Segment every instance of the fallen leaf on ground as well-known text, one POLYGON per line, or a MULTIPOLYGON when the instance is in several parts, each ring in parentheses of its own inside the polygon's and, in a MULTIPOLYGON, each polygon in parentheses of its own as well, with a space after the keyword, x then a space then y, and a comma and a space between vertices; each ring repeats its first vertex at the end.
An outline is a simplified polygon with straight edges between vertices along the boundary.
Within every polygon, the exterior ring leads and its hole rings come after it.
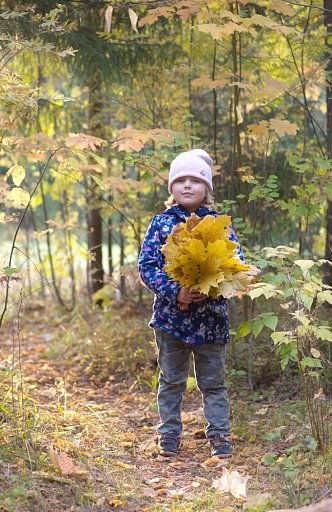
POLYGON ((74 464, 73 460, 69 458, 66 454, 59 453, 51 447, 49 449, 49 454, 51 462, 63 476, 82 476, 90 474, 88 471, 74 464))
POLYGON ((268 409, 266 408, 262 408, 258 410, 254 413, 257 415, 265 415, 268 411, 268 409))
POLYGON ((138 449, 139 452, 151 453, 155 451, 156 451, 157 448, 156 443, 154 439, 147 439, 147 440, 140 444, 137 449, 138 449))
POLYGON ((113 461, 113 464, 122 468, 127 469, 137 469, 136 466, 132 465, 119 461, 113 461))
POLYGON ((133 441, 137 438, 136 437, 135 433, 133 433, 127 432, 129 433, 125 433, 121 434, 121 439, 125 440, 126 441, 133 441))
POLYGON ((181 411, 181 420, 185 423, 191 423, 196 421, 197 419, 196 415, 189 412, 189 413, 183 411, 182 413, 181 411))
POLYGON ((204 468, 209 467, 213 467, 218 466, 224 463, 227 463, 227 459, 220 459, 217 456, 209 458, 202 463, 202 465, 204 468))
POLYGON ((206 439, 205 430, 206 429, 195 429, 193 433, 196 438, 202 439, 206 439))
POLYGON ((246 486, 247 482, 250 477, 245 475, 242 475, 236 470, 229 471, 227 468, 223 468, 223 475, 217 479, 212 482, 213 487, 222 492, 230 492, 234 497, 246 500, 246 486))
POLYGON ((114 497, 109 500, 108 501, 108 505, 112 508, 119 508, 124 506, 129 502, 123 501, 121 501, 118 497, 114 497))
POLYGON ((270 493, 265 493, 265 494, 258 492, 252 492, 247 494, 247 502, 243 504, 243 510, 249 510, 260 507, 262 509, 271 501, 272 497, 270 493))

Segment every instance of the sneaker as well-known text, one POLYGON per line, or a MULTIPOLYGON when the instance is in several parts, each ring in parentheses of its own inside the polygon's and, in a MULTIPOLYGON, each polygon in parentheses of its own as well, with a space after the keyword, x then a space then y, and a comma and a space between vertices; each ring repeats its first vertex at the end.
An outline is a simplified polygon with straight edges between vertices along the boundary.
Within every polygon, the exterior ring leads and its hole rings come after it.
POLYGON ((232 446, 228 438, 220 434, 215 434, 209 438, 210 445, 211 449, 211 456, 214 457, 218 457, 221 459, 231 457, 232 453, 232 446))
POLYGON ((181 436, 176 434, 177 433, 169 432, 168 433, 162 434, 160 436, 158 444, 158 450, 160 454, 161 455, 165 457, 170 457, 177 454, 178 450, 181 440, 181 436))

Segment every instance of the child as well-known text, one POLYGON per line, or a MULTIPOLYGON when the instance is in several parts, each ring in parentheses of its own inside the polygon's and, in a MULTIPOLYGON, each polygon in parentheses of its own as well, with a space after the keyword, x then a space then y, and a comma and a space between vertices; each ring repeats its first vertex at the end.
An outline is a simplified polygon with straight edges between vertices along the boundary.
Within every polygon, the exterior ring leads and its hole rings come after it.
MULTIPOLYGON (((159 249, 164 244, 175 225, 186 220, 193 212, 202 218, 208 215, 217 216, 217 212, 212 209, 212 160, 204 150, 195 149, 180 154, 171 162, 168 189, 172 196, 164 203, 168 208, 165 212, 154 217, 146 233, 139 258, 139 270, 142 281, 155 295, 152 318, 149 325, 154 329, 160 370, 158 396, 158 408, 161 422, 157 428, 159 436, 158 446, 160 454, 164 456, 176 455, 180 444, 182 430, 181 411, 183 394, 185 390, 190 366, 190 357, 193 353, 196 382, 202 394, 204 415, 207 422, 206 435, 210 442, 212 456, 223 458, 231 457, 232 446, 229 440, 230 432, 228 396, 224 380, 225 358, 226 345, 230 340, 226 299, 222 298, 214 299, 188 289, 169 279, 164 269, 164 257, 159 249), (189 305, 186 311, 178 307, 180 302, 189 305)), ((230 240, 238 243, 235 233, 231 230, 230 240)), ((238 245, 237 253, 243 259, 242 251, 238 245)))

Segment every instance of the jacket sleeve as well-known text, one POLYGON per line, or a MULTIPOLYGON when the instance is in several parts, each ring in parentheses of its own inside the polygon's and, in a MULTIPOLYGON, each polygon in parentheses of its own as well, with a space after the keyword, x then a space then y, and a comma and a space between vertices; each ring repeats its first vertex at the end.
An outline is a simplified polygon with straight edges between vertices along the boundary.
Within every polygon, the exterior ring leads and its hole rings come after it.
POLYGON ((165 236, 161 233, 160 221, 156 216, 152 221, 146 233, 139 256, 138 265, 140 277, 147 288, 156 295, 162 298, 165 298, 171 302, 176 302, 176 297, 180 287, 180 285, 172 281, 170 281, 164 269, 164 256, 159 250, 166 240, 165 236))
POLYGON ((232 226, 231 225, 231 230, 229 238, 232 242, 234 242, 238 244, 238 246, 235 250, 235 252, 244 263, 245 263, 245 258, 240 244, 236 234, 232 226))

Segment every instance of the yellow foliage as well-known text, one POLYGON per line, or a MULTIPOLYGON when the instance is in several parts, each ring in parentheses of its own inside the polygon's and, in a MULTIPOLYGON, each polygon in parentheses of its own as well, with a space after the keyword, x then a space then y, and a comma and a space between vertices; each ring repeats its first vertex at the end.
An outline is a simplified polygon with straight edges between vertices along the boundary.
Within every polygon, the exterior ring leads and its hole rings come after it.
POLYGON ((229 240, 231 218, 225 215, 216 217, 208 216, 202 219, 193 213, 185 223, 178 224, 173 229, 161 251, 165 257, 165 270, 170 278, 191 289, 215 298, 222 296, 229 299, 236 291, 245 291, 254 274, 258 272, 255 268, 244 264, 235 252, 238 244, 229 240))

